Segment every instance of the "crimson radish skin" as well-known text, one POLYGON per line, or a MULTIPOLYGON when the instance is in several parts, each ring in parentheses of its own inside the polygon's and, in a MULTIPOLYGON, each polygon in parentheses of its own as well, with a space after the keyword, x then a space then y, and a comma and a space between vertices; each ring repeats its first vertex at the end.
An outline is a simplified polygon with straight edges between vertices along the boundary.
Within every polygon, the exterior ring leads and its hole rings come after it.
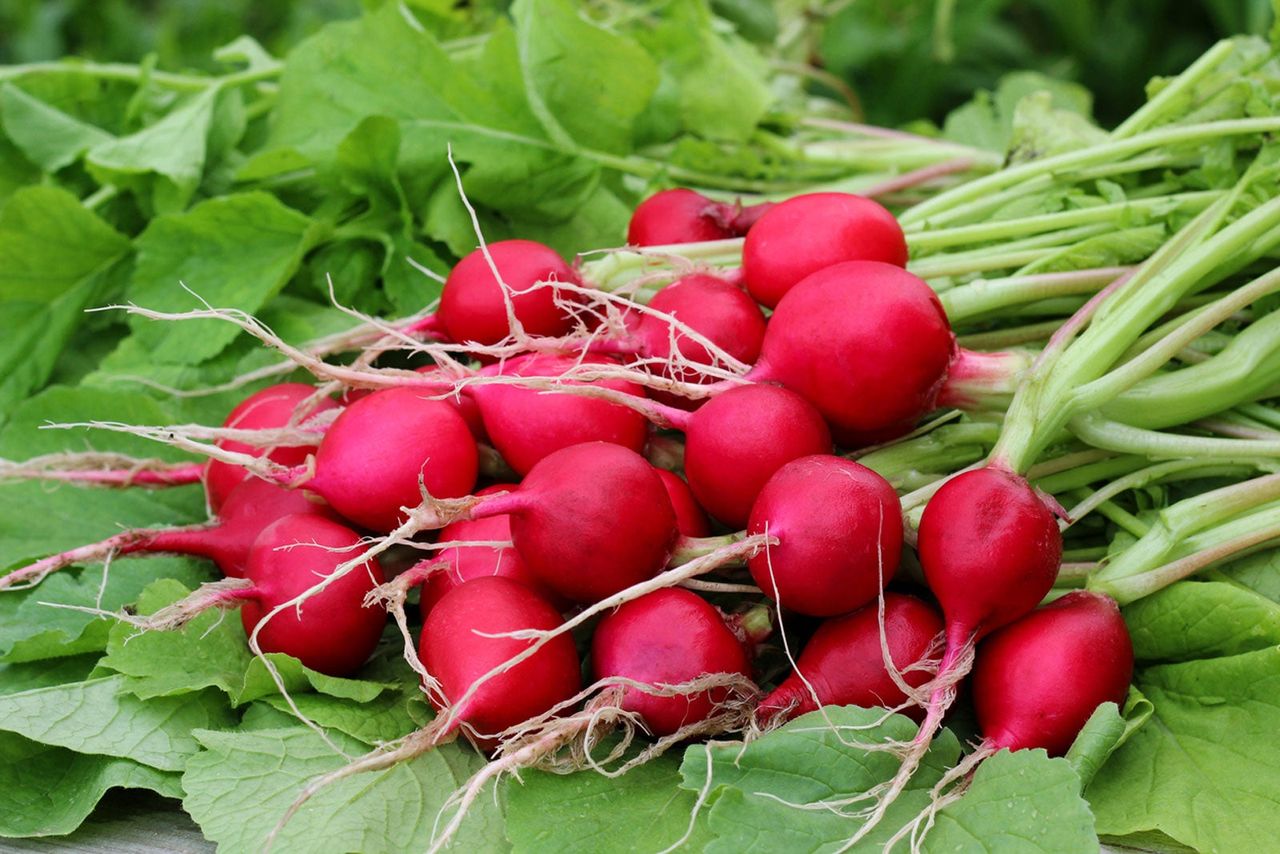
POLYGON ((747 207, 717 202, 689 189, 677 188, 658 192, 641 202, 634 211, 628 227, 627 243, 634 246, 654 246, 717 240, 740 236, 746 233, 774 203, 763 203, 747 207))
MULTIPOLYGON (((347 676, 358 670, 374 651, 386 620, 386 612, 376 607, 363 607, 366 594, 385 581, 379 561, 372 557, 296 607, 284 609, 263 623, 257 639, 262 651, 285 653, 298 659, 307 667, 332 676, 347 676)), ((305 592, 367 549, 359 534, 338 522, 315 515, 291 515, 277 520, 263 530, 252 547, 245 575, 253 586, 236 594, 241 600, 241 617, 246 633, 251 634, 271 610, 305 592)))
MULTIPOLYGON (((492 384, 472 386, 469 390, 476 401, 490 440, 512 469, 522 475, 529 473, 538 462, 555 451, 585 442, 600 441, 616 444, 637 452, 642 451, 648 439, 649 427, 645 417, 632 409, 604 400, 571 393, 556 393, 517 385, 492 384)), ((484 369, 481 374, 538 377, 558 377, 578 364, 616 364, 604 357, 539 354, 521 357, 484 369)), ((639 397, 644 397, 644 388, 626 381, 609 379, 590 384, 639 397)), ((565 381, 564 385, 585 385, 579 382, 565 381)))
POLYGON ((140 529, 117 534, 102 541, 49 557, 0 577, 0 589, 26 582, 35 582, 49 573, 77 563, 102 559, 110 555, 153 554, 179 554, 210 559, 226 577, 237 578, 243 577, 253 543, 262 530, 277 519, 294 514, 311 514, 336 517, 329 508, 303 494, 251 477, 232 489, 215 520, 206 524, 163 529, 140 529))
MULTIPOLYGON (((580 278, 556 251, 543 244, 527 240, 507 240, 488 244, 489 254, 506 285, 512 290, 511 303, 515 315, 528 335, 559 337, 573 329, 573 316, 559 302, 571 300, 573 295, 552 287, 534 287, 540 282, 580 284, 580 278)), ((511 332, 503 291, 482 249, 476 249, 456 264, 444 283, 438 312, 412 325, 407 331, 440 335, 452 342, 493 345, 507 338, 511 332)))
MULTIPOLYGON (((478 405, 472 396, 459 393, 439 399, 453 407, 464 420, 477 442, 487 442, 488 439, 478 405)), ((442 385, 451 383, 453 378, 437 365, 425 365, 414 369, 426 379, 436 381, 442 385)), ((369 395, 372 391, 365 389, 349 389, 342 397, 342 405, 348 405, 369 395)))
POLYGON ((762 305, 776 307, 793 286, 809 275, 827 267, 846 261, 872 261, 905 267, 908 255, 904 233, 889 210, 867 198, 847 193, 812 193, 794 197, 775 206, 763 214, 747 233, 743 249, 743 273, 748 292, 762 305))
POLYGON ((1133 673, 1133 646, 1116 601, 1102 594, 1075 590, 993 633, 978 648, 972 678, 972 693, 985 748, 1014 750, 1043 748, 1052 756, 1064 755, 1095 709, 1104 702, 1124 703, 1133 673))
POLYGON ((685 537, 704 537, 710 534, 710 524, 705 512, 698 504, 688 484, 677 475, 667 470, 654 468, 665 486, 675 514, 679 534, 685 537))
POLYGON ((691 415, 676 418, 676 425, 686 432, 685 473, 697 502, 718 520, 736 529, 746 526, 754 500, 768 480, 784 464, 804 456, 830 453, 833 447, 830 432, 820 413, 800 395, 780 386, 765 384, 738 386, 717 395, 691 415))
MULTIPOLYGON (((848 705, 897 708, 908 700, 885 666, 881 638, 879 604, 875 601, 850 614, 825 620, 807 643, 796 662, 796 669, 760 703, 757 714, 764 721, 788 719, 816 710, 819 705, 848 705)), ((884 640, 893 663, 908 686, 920 687, 932 676, 924 669, 907 670, 925 660, 944 626, 941 617, 933 607, 914 597, 887 592, 884 596, 884 640)), ((919 708, 906 708, 903 712, 918 719, 919 708)))
POLYGON ((448 592, 426 617, 419 647, 419 656, 440 687, 428 695, 437 710, 460 703, 454 710, 455 726, 465 723, 482 736, 492 736, 542 713, 575 695, 581 689, 581 666, 571 634, 565 633, 551 639, 528 658, 481 684, 467 700, 462 698, 487 673, 524 651, 533 641, 491 635, 527 630, 553 631, 563 623, 556 609, 531 589, 506 577, 477 578, 448 592))
MULTIPOLYGON (((433 570, 422 585, 420 610, 426 614, 450 591, 461 584, 479 578, 493 576, 505 577, 546 594, 513 545, 503 548, 484 545, 467 546, 461 545, 440 552, 436 559, 427 559, 424 564, 436 563, 440 560, 447 562, 446 568, 433 570)), ((496 515, 480 519, 456 521, 440 529, 437 538, 439 542, 498 542, 511 540, 510 516, 496 515)), ((478 497, 509 491, 518 488, 511 484, 497 484, 476 492, 478 497)))
POLYGON ((475 441, 463 418, 448 404, 424 397, 422 392, 409 386, 377 391, 348 406, 329 428, 315 455, 315 475, 302 486, 321 496, 344 517, 370 530, 388 533, 404 521, 403 507, 414 507, 422 502, 419 478, 433 498, 457 498, 468 494, 474 486, 478 470, 478 453, 475 441))
MULTIPOLYGON (((284 383, 267 387, 249 396, 234 408, 223 423, 224 427, 249 430, 281 428, 338 407, 334 399, 321 398, 302 413, 298 408, 316 393, 315 387, 299 383, 284 383)), ((212 459, 206 466, 204 477, 205 489, 211 511, 217 513, 231 491, 249 476, 243 468, 212 459)), ((266 454, 268 459, 285 466, 301 465, 315 449, 314 445, 276 447, 266 454)), ((219 440, 214 444, 225 450, 261 457, 266 449, 233 440, 219 440)))
MULTIPOLYGON (((750 665, 745 649, 716 609, 694 593, 680 588, 664 588, 624 604, 600 620, 592 639, 592 671, 596 680, 619 676, 649 685, 673 685, 686 683, 710 674, 736 674, 750 678, 750 665)), ((662 696, 627 686, 622 691, 621 708, 638 714, 651 734, 661 737, 673 734, 683 727, 708 720, 730 694, 726 686, 686 694, 662 696)))
POLYGON ((529 570, 546 587, 572 602, 590 604, 653 576, 666 565, 677 537, 676 516, 663 483, 656 471, 641 455, 618 445, 592 441, 559 450, 537 463, 515 491, 482 499, 471 511, 472 518, 510 514, 512 541, 529 570))
POLYGON ((877 473, 854 462, 830 455, 813 455, 794 460, 780 467, 764 486, 751 509, 747 533, 776 536, 780 543, 763 550, 748 561, 748 568, 758 587, 783 607, 810 616, 833 616, 851 611, 874 599, 897 569, 903 540, 900 500, 891 485, 877 473))

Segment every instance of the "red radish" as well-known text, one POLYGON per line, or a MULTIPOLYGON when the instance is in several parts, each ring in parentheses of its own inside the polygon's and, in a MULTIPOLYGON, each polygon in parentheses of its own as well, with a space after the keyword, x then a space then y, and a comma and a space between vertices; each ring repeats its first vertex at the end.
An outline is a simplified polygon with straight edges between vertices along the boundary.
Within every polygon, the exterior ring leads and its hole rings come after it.
MULTIPOLYGON (((599 622, 592 640, 592 668, 595 680, 621 676, 647 685, 679 685, 713 674, 735 674, 750 677, 750 665, 743 646, 717 610, 694 593, 680 588, 664 588, 624 604, 599 622)), ((692 693, 664 696, 628 686, 623 688, 620 705, 623 710, 638 713, 651 735, 666 736, 710 718, 729 696, 729 688, 722 686, 692 693)))
POLYGON ((558 612, 533 590, 505 577, 478 578, 454 588, 437 603, 424 622, 419 654, 425 666, 440 685, 429 697, 436 709, 453 706, 451 728, 464 724, 482 737, 494 735, 541 714, 575 695, 581 686, 580 663, 572 637, 568 632, 554 637, 525 660, 483 682, 466 700, 462 699, 483 676, 525 650, 533 641, 491 635, 526 630, 554 630, 563 623, 558 612))
MULTIPOLYGON (((385 580, 378 560, 372 557, 296 607, 285 608, 263 624, 257 638, 262 651, 289 654, 313 670, 335 676, 351 675, 369 658, 380 639, 387 615, 381 608, 363 607, 365 596, 385 580)), ((250 635, 271 610, 297 597, 334 573, 342 564, 358 558, 365 548, 360 535, 340 523, 315 515, 292 515, 279 519, 263 530, 252 547, 245 577, 252 585, 234 593, 241 604, 241 620, 250 635)))
POLYGON ((225 500, 216 520, 204 524, 164 529, 140 529, 117 534, 98 543, 80 547, 49 557, 0 577, 0 590, 22 582, 35 583, 53 571, 75 564, 116 555, 155 553, 192 555, 211 559, 225 576, 236 578, 243 577, 253 542, 265 527, 283 516, 297 514, 334 515, 327 507, 298 492, 288 490, 256 478, 248 478, 232 490, 225 500))
POLYGON ((1063 544, 1056 520, 1046 501, 1020 476, 1000 468, 989 466, 951 477, 927 503, 918 528, 917 550, 927 583, 939 602, 945 619, 945 646, 922 724, 893 780, 888 784, 870 816, 849 842, 855 844, 876 826, 915 772, 955 695, 955 685, 969 670, 974 643, 990 632, 1027 614, 1051 590, 1060 562, 1063 544))
MULTIPOLYGON (((279 428, 299 423, 319 413, 337 408, 338 404, 330 398, 320 399, 303 411, 298 408, 316 393, 315 387, 299 383, 284 383, 267 387, 249 396, 234 408, 223 423, 224 427, 248 430, 279 428)), ((217 514, 229 493, 249 475, 245 470, 234 465, 212 459, 207 465, 204 477, 206 494, 211 508, 217 514)), ((266 454, 267 458, 284 466, 302 465, 308 455, 315 451, 315 445, 276 447, 266 454)), ((216 444, 225 450, 262 457, 267 449, 232 440, 219 440, 216 444)))
MULTIPOLYGON (((817 709, 818 705, 849 705, 899 708, 908 698, 886 668, 883 653, 878 603, 871 603, 850 614, 825 620, 810 639, 796 661, 796 669, 772 692, 760 702, 758 714, 762 720, 788 719, 817 709)), ((886 592, 884 596, 883 633, 891 659, 907 686, 920 687, 931 675, 923 669, 907 670, 926 659, 944 624, 935 609, 915 597, 886 592)), ((918 710, 906 709, 908 715, 918 710)))
POLYGON ((796 196, 771 208, 750 228, 743 246, 743 271, 747 289, 757 301, 774 308, 792 287, 806 277, 822 269, 847 261, 875 261, 905 267, 908 255, 904 233, 890 212, 871 199, 847 193, 824 192, 796 196))
MULTIPOLYGON (((764 315, 754 301, 739 287, 719 277, 706 274, 690 274, 660 290, 648 304, 649 308, 672 317, 709 340, 730 356, 745 364, 753 364, 759 355, 766 328, 764 315)), ((674 332, 671 323, 661 317, 641 312, 631 312, 627 317, 629 340, 596 342, 591 349, 597 352, 627 352, 647 358, 666 360, 672 367, 660 370, 662 375, 690 382, 703 382, 706 376, 672 361, 674 349, 681 361, 701 365, 713 365, 715 361, 707 347, 682 333, 674 332)))
MULTIPOLYGON (((580 283, 579 277, 555 250, 543 244, 527 240, 507 240, 488 244, 488 251, 503 281, 511 290, 511 304, 516 318, 528 335, 559 337, 573 329, 572 314, 557 301, 571 300, 573 296, 553 287, 534 287, 540 283, 580 283)), ((442 335, 447 341, 493 345, 507 338, 511 332, 504 294, 483 251, 477 248, 457 263, 447 278, 442 291, 438 313, 421 319, 407 328, 406 332, 442 335)))
MULTIPOLYGON (((487 442, 488 438, 478 406, 473 397, 465 394, 456 394, 440 399, 453 407, 464 420, 477 442, 487 442)), ((414 370, 430 380, 435 380, 441 383, 451 383, 452 378, 439 366, 433 364, 418 367, 414 370)), ((371 394, 371 389, 348 389, 341 397, 343 405, 348 405, 371 394)))
MULTIPOLYGON (((460 584, 479 578, 493 576, 505 577, 535 589, 540 585, 513 546, 499 547, 477 545, 473 546, 458 546, 439 552, 437 558, 422 561, 419 566, 434 564, 442 560, 447 564, 445 568, 436 568, 428 574, 422 588, 420 609, 424 614, 429 612, 442 597, 460 584)), ((456 521, 439 530, 438 537, 439 542, 498 542, 511 540, 510 516, 495 515, 480 519, 456 521)), ((497 484, 476 492, 478 497, 517 489, 515 485, 497 484)))
POLYGON ((774 473, 787 462, 808 455, 829 453, 832 449, 831 435, 819 412, 801 396, 781 386, 760 384, 739 386, 720 393, 692 414, 669 411, 670 420, 686 432, 685 473, 697 502, 714 517, 734 528, 744 528, 757 495, 774 473))
POLYGON ((678 532, 684 537, 707 537, 710 533, 710 525, 705 513, 697 503, 687 483, 677 475, 667 470, 654 468, 666 488, 676 516, 678 532))
MULTIPOLYGON (((510 466, 519 474, 527 474, 541 460, 553 452, 574 445, 592 441, 610 442, 638 452, 644 448, 649 433, 646 419, 637 412, 609 401, 571 393, 558 393, 515 385, 495 384, 478 384, 467 389, 477 402, 489 439, 510 466)), ((613 364, 605 357, 539 354, 519 357, 484 369, 481 374, 535 377, 558 377, 577 364, 613 364)), ((628 382, 609 379, 590 384, 639 397, 644 397, 644 388, 628 382)), ((565 381, 564 386, 584 385, 578 382, 565 381)))
POLYGON ((1024 616, 989 636, 978 648, 972 679, 972 692, 985 747, 994 750, 1043 748, 1052 756, 1064 755, 1097 706, 1105 702, 1124 703, 1134 667, 1132 642, 1116 602, 1103 594, 1076 590, 1024 616))
POLYGON ((774 206, 770 202, 745 208, 738 205, 718 203, 692 190, 677 188, 658 192, 641 202, 634 211, 628 227, 628 244, 636 246, 652 246, 716 240, 739 236, 746 233, 765 211, 774 206))
POLYGON ((341 515, 372 531, 390 532, 404 521, 403 507, 414 507, 422 502, 420 479, 433 498, 454 498, 466 495, 474 486, 479 465, 476 444, 462 417, 446 403, 425 398, 422 391, 409 387, 382 389, 348 406, 329 428, 316 453, 314 477, 301 483, 304 488, 325 498, 341 515))
POLYGON ((592 603, 655 575, 666 564, 677 536, 676 517, 661 478, 645 459, 627 448, 603 442, 590 442, 559 450, 537 463, 514 492, 483 498, 470 512, 473 519, 510 513, 512 541, 527 567, 543 585, 573 602, 592 603))
POLYGON ((903 539, 900 500, 890 484, 875 472, 854 462, 827 454, 798 458, 780 467, 764 486, 753 504, 747 529, 750 534, 767 534, 777 537, 780 544, 766 548, 748 561, 748 567, 758 587, 782 606, 809 616, 831 616, 851 611, 873 600, 892 576, 899 561, 903 539))

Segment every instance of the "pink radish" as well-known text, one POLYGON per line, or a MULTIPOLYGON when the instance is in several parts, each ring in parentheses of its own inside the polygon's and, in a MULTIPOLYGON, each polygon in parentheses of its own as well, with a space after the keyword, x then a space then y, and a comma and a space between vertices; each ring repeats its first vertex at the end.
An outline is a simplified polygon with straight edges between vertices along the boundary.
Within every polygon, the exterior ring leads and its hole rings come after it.
MULTIPOLYGON (((506 384, 478 384, 466 389, 476 400, 490 440, 510 466, 519 474, 527 474, 541 460, 555 451, 585 442, 598 441, 609 442, 639 452, 644 448, 649 432, 646 419, 635 411, 608 401, 566 392, 562 393, 506 384)), ((604 357, 539 354, 519 357, 482 369, 482 375, 495 375, 556 378, 577 364, 614 364, 604 357)), ((595 386, 639 397, 644 397, 644 388, 625 381, 609 379, 590 383, 595 386)), ((563 385, 583 385, 566 380, 563 385)))
MULTIPOLYGON (((223 423, 224 427, 248 430, 278 428, 304 421, 309 417, 339 406, 333 399, 321 398, 303 411, 299 407, 316 393, 316 388, 300 383, 284 383, 267 387, 249 396, 234 408, 223 423)), ((212 459, 207 465, 204 477, 206 493, 211 508, 216 514, 230 492, 249 475, 243 468, 212 459)), ((315 445, 277 447, 266 454, 267 458, 284 466, 302 465, 308 455, 315 451, 315 445)), ((267 449, 232 440, 219 440, 216 444, 225 450, 258 456, 262 456, 267 449)))
POLYGON ((1097 707, 1104 702, 1124 703, 1134 667, 1132 643, 1116 602, 1103 594, 1076 590, 1024 616, 989 636, 978 648, 972 679, 972 692, 985 747, 994 750, 1043 748, 1053 756, 1063 755, 1097 707))
POLYGON ((889 211, 870 199, 852 194, 825 192, 796 196, 771 208, 750 228, 743 249, 743 271, 747 289, 757 301, 774 308, 793 286, 809 275, 832 265, 848 261, 875 261, 904 267, 907 261, 907 247, 903 231, 889 211))
MULTIPOLYGON (((474 398, 464 393, 441 398, 445 402, 452 406, 464 420, 478 443, 488 441, 480 411, 474 398)), ((418 367, 414 370, 429 380, 435 380, 442 384, 452 383, 451 377, 439 366, 433 364, 418 367)), ((365 389, 348 389, 341 397, 342 405, 348 405, 371 394, 373 390, 365 389)))
MULTIPOLYGON (((717 610, 694 593, 680 588, 665 588, 624 604, 599 622, 592 640, 592 671, 596 680, 619 676, 648 685, 677 685, 715 674, 735 674, 750 677, 750 665, 743 646, 717 610)), ((689 693, 663 696, 628 686, 621 691, 620 708, 637 713, 651 734, 663 737, 707 720, 727 701, 730 692, 725 686, 689 693)))
MULTIPOLYGON (((432 498, 454 498, 466 495, 475 485, 478 466, 477 446, 463 418, 448 404, 424 397, 424 392, 409 387, 380 390, 348 406, 329 428, 315 455, 315 475, 301 486, 325 498, 341 515, 372 531, 390 532, 404 521, 403 507, 416 507, 422 500, 419 478, 432 498)), ((302 471, 281 478, 297 484, 302 477, 302 471)))
MULTIPOLYGON (((758 716, 765 721, 795 717, 814 710, 820 705, 880 706, 895 709, 906 703, 908 698, 886 668, 882 645, 878 603, 871 603, 853 613, 825 620, 807 643, 796 662, 796 669, 760 703, 758 716)), ((914 597, 891 593, 884 594, 883 634, 891 659, 906 684, 917 689, 931 677, 925 669, 909 669, 924 662, 944 624, 934 608, 914 597)), ((919 710, 909 708, 903 712, 910 715, 919 710)))
POLYGON ((678 530, 681 536, 691 538, 708 536, 710 532, 710 525, 705 513, 697 503, 687 483, 677 475, 667 470, 654 468, 666 488, 676 516, 678 530))
POLYGON ((832 449, 831 435, 819 412, 797 393, 779 386, 761 384, 736 387, 720 393, 692 414, 668 409, 667 418, 686 433, 685 473, 697 502, 713 516, 733 528, 745 527, 754 500, 771 476, 786 462, 809 455, 829 453, 832 449))
POLYGON ((558 450, 537 463, 514 492, 482 498, 471 511, 472 519, 509 514, 513 541, 526 566, 543 585, 573 602, 592 603, 655 575, 667 562, 677 537, 676 517, 661 478, 645 459, 627 448, 602 442, 590 442, 558 450))
POLYGON ((780 544, 766 548, 748 561, 748 569, 759 588, 782 606, 810 616, 831 616, 851 611, 874 599, 895 572, 900 556, 903 538, 900 502, 891 485, 875 472, 854 462, 827 454, 797 458, 779 467, 758 494, 750 513, 747 533, 777 536, 780 544))
MULTIPOLYGON (((351 675, 370 657, 380 638, 387 614, 381 608, 363 607, 366 594, 385 581, 378 559, 372 557, 296 607, 287 608, 264 622, 257 638, 263 652, 279 652, 293 656, 312 669, 334 676, 351 675)), ((246 633, 252 634, 271 610, 297 597, 333 573, 344 563, 357 559, 365 548, 361 536, 338 522, 315 515, 291 515, 278 520, 263 530, 253 545, 244 577, 252 584, 234 593, 241 604, 241 617, 246 633)))
POLYGON ((567 633, 555 636, 525 660, 487 680, 463 699, 483 676, 523 651, 532 641, 491 635, 526 630, 554 630, 563 623, 557 611, 533 590, 507 578, 491 577, 473 580, 450 591, 433 607, 424 624, 419 653, 426 668, 439 683, 429 698, 437 708, 451 707, 451 729, 464 724, 480 737, 492 736, 545 712, 574 695, 581 686, 580 663, 572 637, 567 633))
POLYGON ((283 516, 295 514, 335 515, 325 506, 298 492, 288 490, 256 478, 248 478, 234 488, 226 498, 216 519, 208 523, 168 529, 139 529, 115 535, 95 544, 80 547, 49 557, 0 577, 0 590, 21 583, 36 583, 51 572, 74 564, 103 559, 112 554, 121 555, 152 553, 193 555, 210 559, 226 577, 243 578, 252 544, 265 527, 283 516))
POLYGON ((658 192, 641 202, 634 211, 628 227, 628 244, 635 246, 654 246, 724 239, 745 234, 764 212, 774 205, 768 203, 744 208, 739 205, 718 203, 692 190, 677 188, 658 192))
MULTIPOLYGON (((540 283, 580 283, 579 277, 554 249, 530 240, 507 240, 488 244, 488 251, 504 283, 511 289, 510 300, 515 317, 528 335, 557 337, 567 334, 573 327, 572 315, 560 302, 573 299, 572 295, 551 287, 535 287, 540 283)), ((407 328, 406 332, 440 336, 451 342, 493 345, 505 339, 512 333, 503 292, 482 250, 477 248, 456 264, 444 283, 438 312, 421 319, 407 328)))
MULTIPOLYGON (((467 546, 462 544, 440 552, 437 558, 424 560, 418 565, 425 568, 443 561, 446 565, 442 568, 437 567, 428 573, 422 587, 420 610, 427 614, 441 598, 460 584, 479 578, 493 576, 509 578, 543 593, 536 578, 528 569, 513 545, 503 548, 484 545, 467 546)), ((480 519, 456 521, 439 530, 438 537, 439 542, 498 542, 511 540, 510 516, 495 515, 480 519)), ((517 489, 515 485, 497 484, 476 492, 477 496, 485 496, 517 489)))

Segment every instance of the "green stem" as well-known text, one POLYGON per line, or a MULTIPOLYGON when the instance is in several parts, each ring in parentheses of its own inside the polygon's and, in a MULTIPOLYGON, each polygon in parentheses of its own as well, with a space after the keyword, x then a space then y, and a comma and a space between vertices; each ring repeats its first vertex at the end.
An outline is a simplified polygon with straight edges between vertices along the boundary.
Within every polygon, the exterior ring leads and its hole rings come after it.
POLYGON ((1233 54, 1235 47, 1233 40, 1225 39, 1217 43, 1153 97, 1114 130, 1111 135, 1111 139, 1122 139, 1131 137, 1149 127, 1173 104, 1224 61, 1233 54))
POLYGON ((1133 427, 1106 419, 1094 413, 1074 417, 1069 423, 1071 432, 1083 441, 1096 447, 1120 453, 1139 454, 1155 459, 1176 459, 1198 457, 1208 457, 1220 460, 1232 458, 1251 457, 1280 458, 1280 441, 1221 438, 1183 435, 1133 427))
POLYGON ((202 76, 178 74, 145 69, 141 66, 121 63, 101 63, 72 60, 54 62, 38 62, 0 68, 0 82, 19 78, 31 74, 77 74, 90 76, 100 79, 134 83, 151 82, 180 91, 202 91, 213 86, 234 86, 271 79, 279 75, 282 65, 275 65, 237 72, 221 76, 202 76))
POLYGON ((1129 267, 1106 267, 1093 269, 1008 277, 988 280, 978 279, 947 290, 939 295, 949 319, 953 325, 1015 305, 1054 297, 1091 294, 1133 268, 1129 267))
POLYGON ((908 262, 908 269, 922 278, 963 275, 994 270, 1017 268, 1039 260, 1057 250, 1071 246, 1086 238, 1114 231, 1114 227, 1102 223, 1077 227, 1004 244, 997 250, 983 248, 948 254, 942 254, 908 262))

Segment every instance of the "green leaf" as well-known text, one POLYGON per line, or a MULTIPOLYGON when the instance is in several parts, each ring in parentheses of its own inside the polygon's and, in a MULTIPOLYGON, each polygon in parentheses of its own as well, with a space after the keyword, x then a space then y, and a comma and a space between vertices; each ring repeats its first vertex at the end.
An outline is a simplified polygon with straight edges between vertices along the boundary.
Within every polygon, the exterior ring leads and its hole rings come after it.
POLYGON ((1154 666, 1140 670, 1134 683, 1155 708, 1151 720, 1112 755, 1085 792, 1096 814, 1098 833, 1115 837, 1155 829, 1197 850, 1228 851, 1267 850, 1280 831, 1280 813, 1274 809, 1276 792, 1280 790, 1280 746, 1273 735, 1280 727, 1280 648, 1274 647, 1233 656, 1154 666))
POLYGON ((1090 782, 1109 756, 1147 722, 1153 711, 1153 705, 1135 689, 1131 686, 1123 711, 1114 703, 1104 703, 1096 709, 1077 736, 1065 757, 1070 764, 1084 786, 1090 782))
POLYGON ((531 107, 549 138, 561 146, 579 145, 620 154, 629 150, 634 124, 658 86, 658 71, 652 58, 632 40, 603 29, 585 20, 574 6, 564 0, 518 0, 513 7, 521 63, 531 107))
POLYGON ((191 730, 231 726, 233 720, 223 700, 211 691, 143 702, 127 692, 126 677, 112 676, 71 684, 37 689, 0 697, 0 730, 15 733, 43 744, 64 747, 75 752, 126 758, 163 771, 179 771, 199 747, 191 730))
POLYGON ((47 172, 53 173, 78 160, 88 149, 113 139, 111 134, 65 113, 26 93, 11 84, 4 84, 0 89, 0 111, 5 132, 26 157, 47 172))
MULTIPOLYGON (((432 716, 420 691, 408 696, 396 691, 386 691, 371 699, 351 700, 320 693, 291 695, 297 709, 308 719, 324 728, 338 731, 371 745, 389 742, 404 736, 428 722, 432 716)), ((278 711, 294 718, 294 713, 287 699, 282 696, 275 695, 264 698, 263 702, 278 711)))
POLYGON ((507 826, 505 831, 516 852, 552 851, 589 854, 643 850, 660 851, 683 839, 681 850, 702 850, 711 839, 703 821, 695 824, 693 832, 687 837, 697 795, 680 788, 679 760, 670 754, 639 766, 614 779, 586 769, 566 776, 532 770, 504 784, 507 826))
POLYGON ((1224 582, 1186 581, 1177 583, 1126 606, 1123 614, 1134 644, 1135 656, 1139 661, 1180 661, 1233 655, 1280 645, 1280 605, 1248 589, 1224 582))
MULTIPOLYGON (((196 298, 182 288, 183 284, 214 307, 256 312, 290 280, 305 253, 316 241, 314 222, 264 192, 248 192, 205 201, 185 213, 158 217, 138 239, 138 261, 128 298, 143 307, 164 311, 185 311, 202 307, 196 298)), ((197 364, 218 355, 240 332, 233 324, 216 320, 156 322, 133 317, 130 324, 157 361, 182 364, 197 364)))
POLYGON ((1219 570, 1214 570, 1206 575, 1244 586, 1258 593, 1273 602, 1280 604, 1280 551, 1269 549, 1233 562, 1219 570))
MULTIPOLYGON (((112 627, 102 666, 129 677, 128 691, 143 699, 174 696, 214 686, 224 692, 235 706, 277 693, 279 689, 263 662, 250 652, 241 620, 233 613, 211 611, 199 616, 180 631, 142 632, 123 622, 112 627), (182 667, 174 667, 174 661, 182 661, 182 667)), ((268 655, 289 692, 317 691, 355 702, 371 702, 386 690, 388 684, 328 676, 304 667, 295 659, 280 653, 268 655)), ((174 580, 166 579, 151 584, 136 601, 140 613, 150 613, 186 595, 191 589, 174 580)))
POLYGON ((52 747, 9 733, 0 733, 0 837, 36 837, 64 835, 75 830, 90 813, 108 790, 115 788, 149 789, 167 797, 182 797, 179 775, 157 770, 129 760, 77 753, 60 747, 52 747))
POLYGON ((99 657, 96 653, 44 661, 14 664, 0 663, 0 694, 13 694, 35 689, 82 681, 87 678, 96 665, 99 657))
POLYGON ((25 187, 14 193, 0 210, 0 304, 12 300, 42 303, 50 303, 108 265, 129 249, 127 239, 81 205, 78 199, 65 190, 50 186, 25 187))
MULTIPOLYGON (((184 806, 209 838, 224 852, 261 851, 262 843, 308 780, 343 766, 347 762, 308 728, 295 727, 249 732, 200 732, 195 735, 206 749, 189 760, 183 778, 184 806)), ((287 854, 387 850, 425 850, 429 845, 433 824, 445 801, 484 761, 470 749, 452 742, 390 769, 351 777, 317 793, 284 828, 272 849, 287 854)), ((473 806, 451 848, 460 851, 498 851, 507 850, 493 799, 481 796, 473 806)), ((333 733, 336 744, 355 757, 369 749, 356 740, 333 733)))
POLYGON ((215 105, 220 89, 210 86, 174 109, 159 121, 127 137, 102 142, 89 151, 87 161, 92 172, 101 182, 131 187, 142 192, 144 198, 158 214, 181 210, 192 197, 204 171, 209 133, 213 120, 215 105), (139 178, 156 175, 160 180, 154 184, 139 178))

